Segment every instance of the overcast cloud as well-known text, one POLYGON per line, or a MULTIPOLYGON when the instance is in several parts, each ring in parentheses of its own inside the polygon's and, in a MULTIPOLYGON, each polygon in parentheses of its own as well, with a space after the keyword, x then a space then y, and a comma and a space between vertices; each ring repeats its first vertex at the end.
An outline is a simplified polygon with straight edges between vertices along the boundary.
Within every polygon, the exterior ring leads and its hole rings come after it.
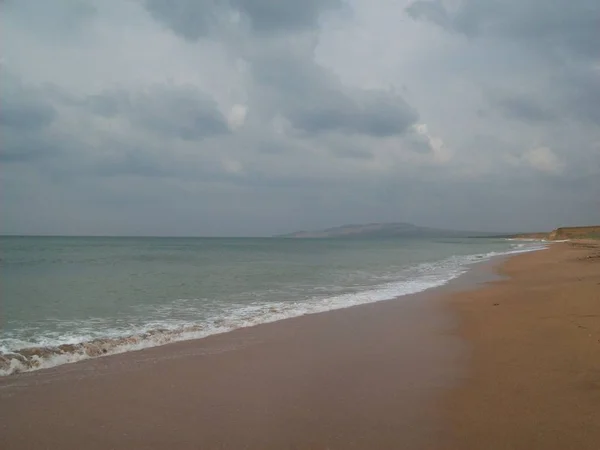
POLYGON ((264 235, 362 222, 404 221, 436 227, 506 231, 547 229, 565 225, 600 223, 600 1, 591 0, 117 0, 5 0, 0 3, 1 86, 0 115, 2 233, 136 235, 264 235))

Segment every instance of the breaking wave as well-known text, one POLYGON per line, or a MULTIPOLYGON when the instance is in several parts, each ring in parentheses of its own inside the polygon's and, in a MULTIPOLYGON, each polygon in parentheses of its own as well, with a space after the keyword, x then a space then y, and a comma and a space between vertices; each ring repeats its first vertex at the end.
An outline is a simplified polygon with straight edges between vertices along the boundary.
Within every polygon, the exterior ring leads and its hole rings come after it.
MULTIPOLYGON (((544 243, 523 242, 512 244, 509 251, 451 257, 434 263, 419 264, 404 274, 404 279, 373 286, 357 292, 349 292, 321 297, 312 297, 298 302, 257 302, 225 308, 218 314, 199 322, 178 322, 174 323, 153 321, 140 326, 117 330, 105 329, 95 330, 103 335, 97 338, 91 333, 61 335, 57 337, 42 339, 34 345, 8 338, 0 339, 0 376, 36 370, 98 357, 117 354, 176 342, 201 338, 242 328, 304 315, 345 308, 357 305, 388 300, 444 285, 467 271, 470 264, 491 259, 492 257, 545 249, 544 243)), ((171 307, 176 308, 182 305, 175 302, 171 307)))

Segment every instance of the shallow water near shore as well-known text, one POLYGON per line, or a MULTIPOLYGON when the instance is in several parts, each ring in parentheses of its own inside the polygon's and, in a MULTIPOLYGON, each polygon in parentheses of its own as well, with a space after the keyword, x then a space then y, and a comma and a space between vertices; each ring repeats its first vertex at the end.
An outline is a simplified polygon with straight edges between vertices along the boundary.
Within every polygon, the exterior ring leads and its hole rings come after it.
POLYGON ((178 341, 199 338, 240 328, 302 315, 386 300, 440 286, 464 273, 471 264, 499 255, 536 250, 544 246, 539 242, 521 242, 498 239, 376 239, 366 240, 332 239, 304 240, 280 239, 127 238, 2 237, 0 241, 2 250, 2 327, 0 335, 0 375, 44 368, 94 357, 140 349, 178 341))

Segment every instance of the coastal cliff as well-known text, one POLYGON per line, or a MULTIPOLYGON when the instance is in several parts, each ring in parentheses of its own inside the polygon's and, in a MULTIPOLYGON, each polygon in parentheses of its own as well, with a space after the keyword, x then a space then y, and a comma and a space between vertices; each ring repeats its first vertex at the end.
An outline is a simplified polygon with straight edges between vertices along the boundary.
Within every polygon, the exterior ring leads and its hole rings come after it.
POLYGON ((550 232, 532 233, 527 233, 515 235, 514 238, 527 239, 543 239, 553 241, 557 240, 580 239, 600 239, 600 225, 596 225, 594 226, 570 227, 560 227, 550 232))

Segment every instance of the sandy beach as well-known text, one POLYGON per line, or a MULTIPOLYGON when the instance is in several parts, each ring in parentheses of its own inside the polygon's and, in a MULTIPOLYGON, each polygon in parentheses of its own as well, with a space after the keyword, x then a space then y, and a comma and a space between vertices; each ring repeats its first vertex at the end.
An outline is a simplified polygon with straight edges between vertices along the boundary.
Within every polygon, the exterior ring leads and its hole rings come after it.
POLYGON ((596 243, 554 243, 549 250, 513 256, 496 268, 503 278, 473 289, 481 279, 490 279, 489 267, 479 268, 451 286, 400 299, 286 320, 202 339, 6 377, 0 379, 0 448, 8 449, 402 449, 596 449, 600 438, 600 250, 596 243))
POLYGON ((470 344, 470 358, 468 375, 459 388, 450 392, 445 402, 446 418, 451 425, 452 437, 443 448, 450 449, 546 449, 598 449, 600 441, 600 241, 582 241, 578 243, 556 243, 544 251, 520 255, 510 259, 498 269, 507 278, 482 289, 453 296, 450 306, 458 312, 460 319, 459 335, 470 344))

